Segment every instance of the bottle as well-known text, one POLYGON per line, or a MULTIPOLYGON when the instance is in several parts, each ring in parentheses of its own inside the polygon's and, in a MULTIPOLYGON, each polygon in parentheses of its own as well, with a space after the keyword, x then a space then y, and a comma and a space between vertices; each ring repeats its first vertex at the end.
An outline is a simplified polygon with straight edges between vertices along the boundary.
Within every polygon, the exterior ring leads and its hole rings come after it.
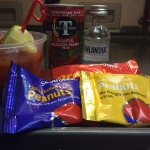
POLYGON ((93 63, 91 64, 98 63, 103 63, 109 61, 109 57, 110 41, 111 37, 106 25, 107 7, 107 5, 93 5, 92 4, 90 13, 92 16, 92 24, 90 28, 87 31, 84 36, 84 42, 83 59, 83 63, 88 63, 86 64, 93 63))

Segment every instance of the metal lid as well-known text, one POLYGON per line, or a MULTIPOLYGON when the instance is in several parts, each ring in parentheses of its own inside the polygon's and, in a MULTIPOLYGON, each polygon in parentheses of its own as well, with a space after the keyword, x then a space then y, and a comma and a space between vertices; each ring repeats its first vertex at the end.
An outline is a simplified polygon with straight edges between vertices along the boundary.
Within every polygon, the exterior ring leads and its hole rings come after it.
POLYGON ((107 5, 91 5, 91 9, 90 14, 93 15, 106 16, 107 15, 107 11, 108 7, 107 5))

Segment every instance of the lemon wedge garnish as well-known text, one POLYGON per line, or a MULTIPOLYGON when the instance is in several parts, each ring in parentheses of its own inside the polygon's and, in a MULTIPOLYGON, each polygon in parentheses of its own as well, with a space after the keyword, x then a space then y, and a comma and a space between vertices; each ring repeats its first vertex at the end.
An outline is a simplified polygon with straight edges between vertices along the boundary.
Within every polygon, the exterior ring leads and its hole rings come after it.
POLYGON ((5 35, 3 40, 3 44, 10 44, 19 43, 23 43, 19 45, 19 49, 22 50, 27 51, 31 53, 33 53, 37 52, 37 48, 34 44, 34 39, 32 35, 26 30, 23 32, 21 30, 21 26, 17 25, 13 25, 15 26, 11 27, 5 35))

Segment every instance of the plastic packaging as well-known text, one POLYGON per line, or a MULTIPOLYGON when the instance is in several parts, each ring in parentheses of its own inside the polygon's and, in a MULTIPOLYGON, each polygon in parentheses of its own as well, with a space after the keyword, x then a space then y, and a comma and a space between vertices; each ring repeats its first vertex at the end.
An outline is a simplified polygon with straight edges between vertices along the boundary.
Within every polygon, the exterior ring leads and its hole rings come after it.
POLYGON ((94 121, 102 121, 106 122, 119 124, 127 126, 136 127, 145 126, 150 125, 150 110, 149 106, 150 102, 150 97, 149 93, 150 87, 150 77, 138 75, 128 74, 98 74, 90 72, 81 71, 80 82, 81 97, 82 105, 82 114, 84 119, 94 121))
POLYGON ((37 77, 25 69, 13 62, 12 61, 11 66, 9 73, 9 76, 5 85, 4 89, 2 107, 2 131, 8 133, 15 133, 27 130, 32 130, 46 127, 50 127, 65 126, 71 124, 79 123, 81 120, 81 105, 79 85, 79 78, 67 79, 60 80, 62 79, 50 80, 48 81, 37 77))
POLYGON ((58 67, 51 69, 42 71, 40 75, 41 77, 49 80, 50 79, 58 79, 56 78, 62 79, 78 77, 80 76, 80 70, 91 72, 99 73, 103 74, 105 73, 110 74, 114 73, 119 74, 140 74, 140 70, 138 65, 136 61, 134 60, 129 60, 126 62, 122 62, 110 64, 84 64, 70 65, 66 65, 59 67, 58 67))

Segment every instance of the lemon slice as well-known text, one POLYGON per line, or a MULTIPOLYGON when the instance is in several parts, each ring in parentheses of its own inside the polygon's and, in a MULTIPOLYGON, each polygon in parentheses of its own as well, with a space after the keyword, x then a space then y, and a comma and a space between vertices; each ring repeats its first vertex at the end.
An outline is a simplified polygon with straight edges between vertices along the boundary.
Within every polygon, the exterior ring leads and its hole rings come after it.
POLYGON ((13 27, 9 29, 9 30, 5 35, 3 40, 3 44, 11 44, 18 43, 22 43, 19 48, 21 50, 27 51, 31 53, 33 53, 37 52, 37 47, 35 46, 33 40, 34 42, 34 39, 32 35, 26 30, 23 32, 21 30, 21 26, 17 25, 14 25, 13 27), (30 43, 27 43, 28 42, 30 43))

